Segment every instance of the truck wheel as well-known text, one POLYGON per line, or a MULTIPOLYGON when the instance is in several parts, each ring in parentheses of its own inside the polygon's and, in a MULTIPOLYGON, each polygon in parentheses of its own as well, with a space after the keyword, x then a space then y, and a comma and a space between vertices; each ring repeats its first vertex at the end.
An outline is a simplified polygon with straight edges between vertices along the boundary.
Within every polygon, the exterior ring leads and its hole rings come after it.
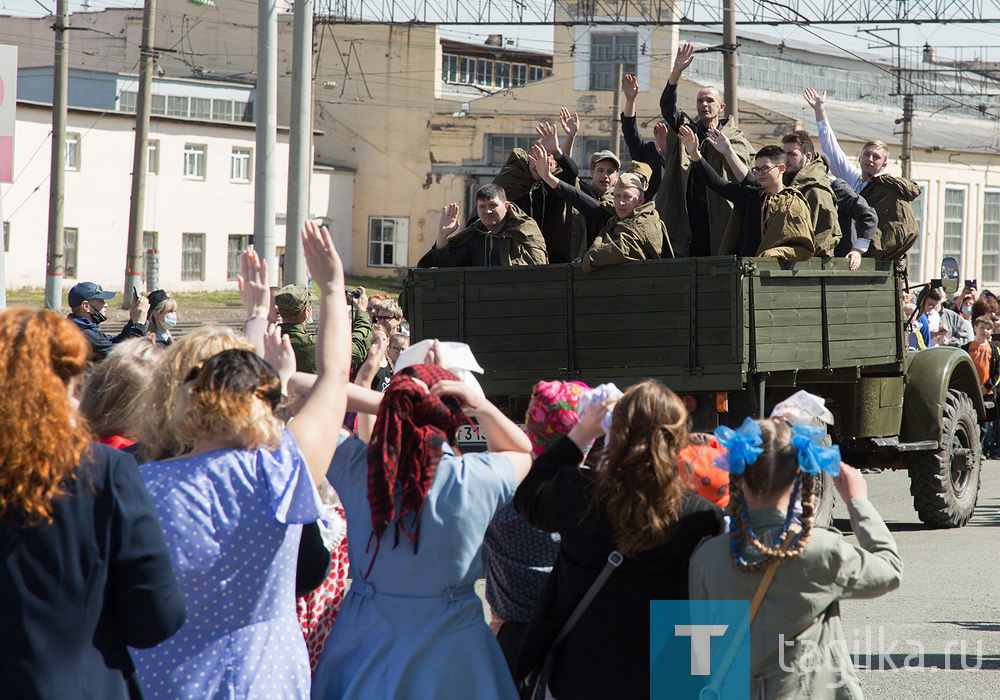
POLYGON ((978 497, 982 456, 976 409, 970 398, 963 392, 950 390, 944 407, 942 421, 941 446, 937 451, 916 454, 909 464, 909 472, 914 506, 921 521, 934 527, 951 528, 964 526, 972 516, 978 497))
POLYGON ((815 479, 814 494, 814 502, 815 506, 814 517, 814 527, 827 527, 831 526, 833 519, 833 513, 836 495, 836 491, 831 476, 825 472, 821 472, 821 478, 815 479))

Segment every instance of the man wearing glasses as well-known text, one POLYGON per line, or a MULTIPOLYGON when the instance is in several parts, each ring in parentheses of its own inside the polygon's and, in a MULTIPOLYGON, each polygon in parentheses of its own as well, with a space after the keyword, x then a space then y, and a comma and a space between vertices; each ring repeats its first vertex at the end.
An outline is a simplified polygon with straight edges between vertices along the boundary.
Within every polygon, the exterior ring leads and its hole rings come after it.
POLYGON ((387 338, 391 338, 393 334, 398 330, 403 318, 402 310, 398 302, 394 299, 384 299, 376 304, 374 314, 373 321, 376 327, 382 329, 385 333, 387 338))
POLYGON ((809 206, 804 196, 796 188, 785 187, 783 177, 786 167, 786 155, 783 147, 775 145, 765 146, 757 152, 754 167, 749 169, 738 159, 725 135, 717 129, 707 131, 706 138, 726 159, 740 183, 728 182, 722 179, 700 154, 698 136, 688 127, 683 126, 678 136, 692 161, 692 167, 698 169, 711 189, 735 204, 736 210, 728 225, 719 251, 720 255, 757 256, 771 257, 788 262, 809 260, 815 253, 815 243, 809 206))

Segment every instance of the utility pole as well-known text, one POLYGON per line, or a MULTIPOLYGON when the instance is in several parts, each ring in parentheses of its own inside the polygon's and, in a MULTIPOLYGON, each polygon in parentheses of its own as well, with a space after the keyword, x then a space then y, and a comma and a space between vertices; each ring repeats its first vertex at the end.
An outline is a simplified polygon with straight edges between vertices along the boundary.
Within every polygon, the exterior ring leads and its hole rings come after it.
MULTIPOLYGON (((621 112, 619 100, 623 76, 623 67, 620 56, 619 61, 615 65, 615 81, 613 89, 613 114, 611 122, 611 150, 621 159, 620 140, 620 114, 621 112)), ((585 153, 584 158, 588 157, 585 153)))
POLYGON ((277 0, 258 0, 258 45, 256 99, 255 104, 256 142, 254 228, 253 235, 254 245, 260 257, 268 262, 269 284, 273 286, 277 283, 278 269, 275 253, 274 231, 275 219, 274 153, 276 146, 277 118, 277 0))
POLYGON ((309 216, 310 200, 312 113, 312 72, 313 0, 295 0, 293 19, 293 52, 288 184, 284 266, 284 283, 304 284, 306 280, 306 271, 299 231, 304 220, 309 216))
POLYGON ((723 46, 724 68, 724 101, 726 105, 725 114, 726 118, 734 118, 738 122, 739 109, 736 56, 737 45, 736 26, 736 16, 734 0, 723 0, 723 46))
POLYGON ((48 244, 46 274, 45 308, 55 310, 61 309, 62 284, 64 269, 64 249, 63 208, 64 204, 68 71, 67 33, 68 29, 68 0, 58 0, 56 21, 53 27, 55 34, 53 102, 52 109, 52 137, 48 231, 48 244))
POLYGON ((901 162, 902 178, 911 179, 912 152, 913 150, 913 133, 912 124, 914 112, 914 95, 910 94, 906 94, 903 99, 902 136, 902 145, 901 162))
POLYGON ((155 0, 145 0, 140 51, 140 72, 138 89, 130 208, 124 290, 121 308, 130 308, 132 301, 132 289, 138 294, 143 273, 142 266, 144 249, 143 232, 145 184, 147 171, 149 125, 151 106, 151 86, 153 62, 155 57, 153 49, 154 35, 155 0))

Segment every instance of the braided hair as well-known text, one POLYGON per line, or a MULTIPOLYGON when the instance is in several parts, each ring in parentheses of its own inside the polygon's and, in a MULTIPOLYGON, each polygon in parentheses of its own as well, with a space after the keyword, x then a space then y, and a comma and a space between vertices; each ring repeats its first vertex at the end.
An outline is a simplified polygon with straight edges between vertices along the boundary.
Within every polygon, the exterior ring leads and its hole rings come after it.
POLYGON ((731 474, 729 510, 731 517, 730 525, 731 551, 734 561, 742 570, 750 572, 764 569, 773 561, 790 559, 800 554, 811 537, 815 512, 815 477, 799 470, 797 450, 791 442, 791 428, 781 418, 756 421, 761 428, 762 452, 754 464, 748 464, 743 474, 731 474), (765 496, 785 491, 791 484, 792 488, 785 521, 777 541, 772 544, 761 541, 752 530, 744 490, 748 489, 754 495, 765 496), (794 505, 801 494, 801 531, 791 527, 795 518, 794 505))

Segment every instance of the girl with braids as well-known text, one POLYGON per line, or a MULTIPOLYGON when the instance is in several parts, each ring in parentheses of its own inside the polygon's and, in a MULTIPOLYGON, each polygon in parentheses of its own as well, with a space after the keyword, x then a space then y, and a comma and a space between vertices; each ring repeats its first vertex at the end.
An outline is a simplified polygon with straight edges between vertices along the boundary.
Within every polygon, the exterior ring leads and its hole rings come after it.
POLYGON ((21 309, 0 313, 0 528, 0 696, 12 698, 105 698, 112 700, 141 696, 127 646, 152 647, 175 633, 185 621, 185 605, 152 504, 130 455, 89 440, 89 429, 69 399, 86 367, 90 344, 73 324, 51 312, 21 309))
POLYGON ((867 484, 859 471, 841 462, 838 447, 822 447, 825 428, 808 425, 791 425, 783 417, 757 421, 748 418, 738 431, 720 427, 715 434, 728 452, 720 464, 730 472, 730 532, 702 543, 691 559, 690 590, 692 600, 749 600, 754 596, 765 570, 776 560, 780 563, 739 650, 741 669, 750 669, 750 674, 732 672, 723 682, 722 697, 787 698, 791 697, 858 698, 863 697, 841 626, 839 608, 841 598, 875 598, 899 587, 902 564, 889 529, 867 498, 867 484), (857 544, 850 543, 835 529, 814 527, 814 484, 824 470, 834 476, 835 487, 847 506, 857 544))
POLYGON ((629 388, 620 400, 608 399, 587 409, 570 432, 537 458, 514 498, 515 510, 533 527, 562 536, 558 558, 534 609, 521 651, 516 674, 521 679, 539 667, 569 616, 605 566, 610 554, 617 549, 624 557, 569 633, 553 650, 554 663, 547 689, 557 698, 649 698, 649 601, 688 598, 688 559, 701 539, 722 532, 723 511, 691 492, 678 466, 678 453, 688 442, 688 413, 678 396, 656 380, 647 380, 629 388), (582 467, 585 450, 596 437, 606 434, 601 422, 610 410, 612 414, 606 445, 597 469, 582 467))

